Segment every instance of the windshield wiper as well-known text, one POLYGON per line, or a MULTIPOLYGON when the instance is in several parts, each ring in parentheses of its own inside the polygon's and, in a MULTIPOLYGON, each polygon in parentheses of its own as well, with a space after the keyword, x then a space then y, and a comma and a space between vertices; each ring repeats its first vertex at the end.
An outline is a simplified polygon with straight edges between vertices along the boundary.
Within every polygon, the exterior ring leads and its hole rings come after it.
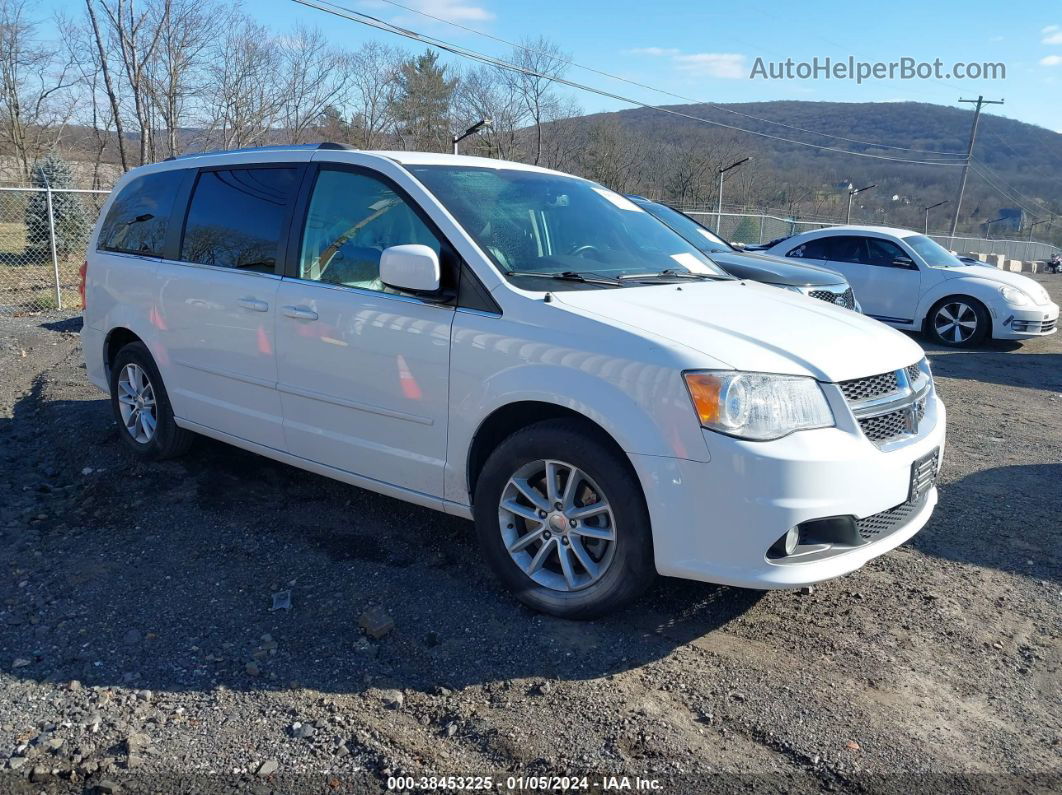
POLYGON ((705 280, 732 280, 732 277, 721 274, 701 273, 668 268, 658 272, 654 272, 639 274, 629 274, 618 277, 622 281, 641 281, 660 278, 675 278, 705 280))
POLYGON ((588 273, 582 273, 574 271, 552 272, 539 272, 509 271, 507 275, 511 276, 545 278, 557 280, 593 284, 599 284, 611 286, 622 286, 621 280, 608 277, 598 276, 588 273))

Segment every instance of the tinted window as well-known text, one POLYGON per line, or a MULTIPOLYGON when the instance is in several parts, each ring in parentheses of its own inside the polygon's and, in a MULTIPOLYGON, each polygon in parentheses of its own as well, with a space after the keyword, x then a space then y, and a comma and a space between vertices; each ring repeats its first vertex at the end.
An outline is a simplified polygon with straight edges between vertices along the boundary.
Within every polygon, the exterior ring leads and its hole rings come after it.
POLYGON ((438 239, 405 200, 384 182, 367 175, 346 171, 322 169, 318 176, 308 209, 299 262, 299 278, 368 289, 385 290, 379 279, 380 258, 384 249, 394 245, 419 244, 428 246, 441 256, 441 247, 438 239))
POLYGON ((867 262, 872 265, 883 266, 892 266, 895 260, 902 257, 910 262, 910 257, 896 244, 887 240, 876 238, 866 238, 867 250, 867 262))
POLYGON ((201 172, 191 199, 181 249, 181 259, 196 263, 273 273, 279 253, 279 245, 289 205, 297 186, 297 168, 249 168, 201 172))
POLYGON ((655 203, 635 202, 649 213, 663 222, 689 242, 704 253, 716 253, 733 251, 732 247, 708 229, 688 216, 668 206, 655 203))
POLYGON ((856 263, 864 264, 867 262, 866 239, 861 237, 846 236, 830 237, 829 254, 828 259, 839 262, 856 263))
POLYGON ((164 244, 173 201, 187 173, 181 169, 145 175, 135 179, 125 186, 112 204, 102 227, 98 241, 98 248, 103 250, 161 256, 164 244))
POLYGON ((815 259, 829 259, 828 245, 830 238, 818 238, 806 242, 799 245, 789 251, 786 256, 793 257, 815 259))

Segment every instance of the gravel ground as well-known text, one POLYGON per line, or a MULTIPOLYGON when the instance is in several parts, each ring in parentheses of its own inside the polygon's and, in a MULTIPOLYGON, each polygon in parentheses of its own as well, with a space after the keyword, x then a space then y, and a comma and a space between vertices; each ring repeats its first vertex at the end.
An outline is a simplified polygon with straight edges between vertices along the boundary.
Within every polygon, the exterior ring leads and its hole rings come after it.
MULTIPOLYGON (((353 791, 385 789, 389 775, 493 775, 496 789, 510 775, 588 775, 591 786, 614 774, 655 779, 666 792, 728 790, 1059 791, 1062 787, 1060 516, 1062 509, 1062 337, 971 351, 928 350, 951 421, 939 506, 930 524, 911 542, 852 575, 805 592, 755 592, 663 579, 641 604, 603 621, 572 623, 532 614, 503 593, 482 568, 468 524, 201 439, 182 460, 145 467, 120 449, 108 404, 85 380, 76 318, 0 317, 0 790, 353 791), (358 626, 366 611, 385 614, 378 639, 358 626)), ((1062 300, 1062 277, 1040 276, 1056 301, 1062 300)))

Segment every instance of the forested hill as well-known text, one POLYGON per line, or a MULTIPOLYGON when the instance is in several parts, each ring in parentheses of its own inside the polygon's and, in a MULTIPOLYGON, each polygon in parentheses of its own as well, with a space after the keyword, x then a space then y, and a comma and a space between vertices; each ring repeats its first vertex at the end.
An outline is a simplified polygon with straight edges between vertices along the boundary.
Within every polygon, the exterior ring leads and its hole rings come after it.
MULTIPOLYGON (((882 103, 855 103, 778 101, 771 102, 711 105, 698 104, 665 106, 680 113, 799 141, 889 157, 919 160, 948 158, 924 153, 965 152, 973 113, 968 109, 910 102, 882 103), (871 145, 876 143, 917 150, 913 152, 871 145), (813 134, 817 131, 854 140, 849 141, 813 134), (772 120, 790 127, 757 121, 749 116, 772 120)), ((669 148, 674 146, 690 152, 725 149, 729 156, 752 155, 762 168, 780 179, 825 189, 845 181, 861 183, 877 182, 882 190, 910 196, 912 203, 953 198, 960 169, 907 164, 847 155, 727 130, 646 107, 604 114, 594 114, 571 120, 581 126, 605 125, 639 140, 649 139, 669 148)), ((982 114, 974 158, 987 166, 988 177, 1039 214, 1062 211, 1062 133, 987 113, 982 114)), ((982 175, 974 173, 970 179, 970 220, 1016 204, 991 187, 982 175)))

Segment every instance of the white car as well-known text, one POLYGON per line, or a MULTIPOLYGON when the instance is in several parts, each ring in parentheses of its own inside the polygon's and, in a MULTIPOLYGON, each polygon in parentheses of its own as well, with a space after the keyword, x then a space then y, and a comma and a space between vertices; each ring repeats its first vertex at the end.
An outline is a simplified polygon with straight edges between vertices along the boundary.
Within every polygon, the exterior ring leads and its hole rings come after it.
POLYGON ((584 179, 516 163, 436 154, 359 152, 325 144, 189 156, 132 170, 119 181, 90 240, 84 274, 84 347, 88 376, 110 396, 123 445, 148 461, 180 454, 199 433, 335 479, 474 521, 485 560, 523 602, 567 618, 595 616, 633 599, 659 574, 757 588, 792 588, 845 574, 907 540, 926 524, 938 498, 934 484, 945 440, 945 413, 921 349, 904 335, 846 309, 726 275, 691 245, 622 196, 584 179))
POLYGON ((774 244, 767 253, 825 267, 843 273, 859 297, 864 313, 897 328, 922 331, 939 344, 956 347, 972 347, 989 337, 997 339, 1023 339, 1055 333, 1059 309, 1042 286, 1028 277, 986 266, 968 265, 930 238, 915 231, 875 226, 838 226, 798 234, 774 244))

